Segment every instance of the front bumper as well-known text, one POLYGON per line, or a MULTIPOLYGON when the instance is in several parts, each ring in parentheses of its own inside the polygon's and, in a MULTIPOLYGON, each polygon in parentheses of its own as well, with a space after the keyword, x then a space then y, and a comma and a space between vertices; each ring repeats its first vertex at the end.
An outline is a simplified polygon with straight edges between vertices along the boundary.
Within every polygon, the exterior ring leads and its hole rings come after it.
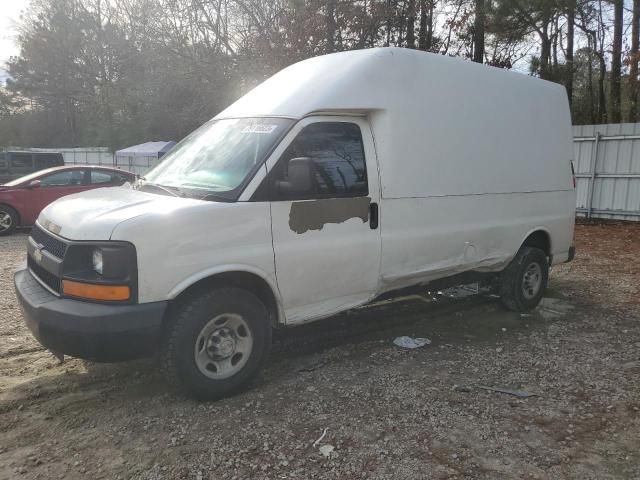
POLYGON ((81 301, 56 297, 40 285, 28 270, 24 269, 15 273, 14 279, 15 289, 23 311, 26 324, 38 341, 53 352, 94 361, 109 362, 134 359, 152 355, 158 345, 163 317, 168 302, 160 302, 132 305, 113 305, 89 303, 81 301))

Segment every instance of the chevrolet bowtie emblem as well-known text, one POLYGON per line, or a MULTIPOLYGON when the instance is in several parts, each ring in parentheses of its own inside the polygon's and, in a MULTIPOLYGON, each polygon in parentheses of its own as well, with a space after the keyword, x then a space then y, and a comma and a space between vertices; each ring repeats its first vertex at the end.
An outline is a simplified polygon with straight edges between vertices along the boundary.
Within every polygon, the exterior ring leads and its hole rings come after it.
POLYGON ((42 259, 43 254, 42 253, 42 246, 39 246, 33 253, 34 260, 38 263, 40 263, 42 259))

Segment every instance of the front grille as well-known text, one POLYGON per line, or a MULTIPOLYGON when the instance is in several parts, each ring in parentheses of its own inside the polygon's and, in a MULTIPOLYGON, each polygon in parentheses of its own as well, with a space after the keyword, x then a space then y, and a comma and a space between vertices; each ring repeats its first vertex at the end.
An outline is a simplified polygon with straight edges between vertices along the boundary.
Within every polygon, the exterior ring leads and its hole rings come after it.
POLYGON ((35 262, 32 257, 28 256, 27 259, 27 263, 28 267, 34 275, 46 285, 53 291, 58 294, 60 293, 60 279, 55 275, 51 273, 35 262))
POLYGON ((60 259, 62 259, 66 253, 67 245, 63 242, 54 237, 38 226, 36 224, 32 229, 30 235, 36 243, 43 246, 43 249, 60 259))

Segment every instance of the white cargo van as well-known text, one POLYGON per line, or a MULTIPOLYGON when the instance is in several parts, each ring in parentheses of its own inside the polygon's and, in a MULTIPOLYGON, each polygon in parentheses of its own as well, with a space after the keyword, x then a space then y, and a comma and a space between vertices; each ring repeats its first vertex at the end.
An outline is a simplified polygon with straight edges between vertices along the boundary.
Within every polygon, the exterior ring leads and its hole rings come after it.
POLYGON ((15 284, 28 326, 41 343, 55 352, 105 362, 159 353, 168 376, 197 398, 214 398, 236 391, 254 376, 269 352, 272 329, 312 321, 370 302, 383 294, 435 282, 459 282, 488 277, 497 283, 505 306, 519 311, 535 308, 544 293, 550 265, 572 260, 575 196, 571 171, 572 149, 569 109, 564 89, 556 84, 460 60, 406 49, 386 48, 331 54, 296 63, 270 78, 179 143, 154 170, 132 188, 106 188, 66 197, 44 209, 28 240, 28 266, 16 273, 15 284))

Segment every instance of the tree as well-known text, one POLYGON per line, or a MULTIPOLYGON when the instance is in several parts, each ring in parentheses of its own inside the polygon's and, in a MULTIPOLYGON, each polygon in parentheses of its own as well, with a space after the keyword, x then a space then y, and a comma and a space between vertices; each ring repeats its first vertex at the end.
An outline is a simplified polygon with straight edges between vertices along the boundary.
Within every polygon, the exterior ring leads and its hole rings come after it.
POLYGON ((553 79, 553 72, 551 67, 552 41, 552 33, 553 25, 557 17, 562 11, 562 6, 560 0, 497 0, 497 7, 494 12, 494 21, 497 30, 513 35, 517 35, 524 41, 531 33, 538 35, 540 46, 540 55, 534 59, 535 68, 543 79, 553 79))
POLYGON ((415 48, 415 31, 416 9, 416 4, 415 0, 408 0, 407 19, 407 23, 406 46, 409 48, 415 48))
POLYGON ((425 51, 431 51, 433 40, 433 16, 435 4, 435 0, 420 0, 420 18, 419 41, 418 49, 425 51))
POLYGON ((473 35, 473 61, 477 63, 483 63, 484 59, 485 41, 485 0, 475 0, 475 17, 473 35))
POLYGON ((629 57, 629 67, 630 65, 629 82, 630 100, 628 122, 636 122, 638 113, 638 95, 639 91, 638 76, 640 37, 640 0, 633 0, 632 28, 631 39, 631 47, 629 57))
POLYGON ((570 107, 571 107, 573 100, 573 87, 574 65, 574 36, 576 0, 567 0, 567 36, 566 59, 565 87, 566 87, 567 94, 570 107))
POLYGON ((612 0, 614 7, 614 29, 612 49, 611 74, 611 122, 618 123, 622 121, 621 108, 621 75, 622 53, 622 35, 624 15, 623 4, 623 0, 612 0))

